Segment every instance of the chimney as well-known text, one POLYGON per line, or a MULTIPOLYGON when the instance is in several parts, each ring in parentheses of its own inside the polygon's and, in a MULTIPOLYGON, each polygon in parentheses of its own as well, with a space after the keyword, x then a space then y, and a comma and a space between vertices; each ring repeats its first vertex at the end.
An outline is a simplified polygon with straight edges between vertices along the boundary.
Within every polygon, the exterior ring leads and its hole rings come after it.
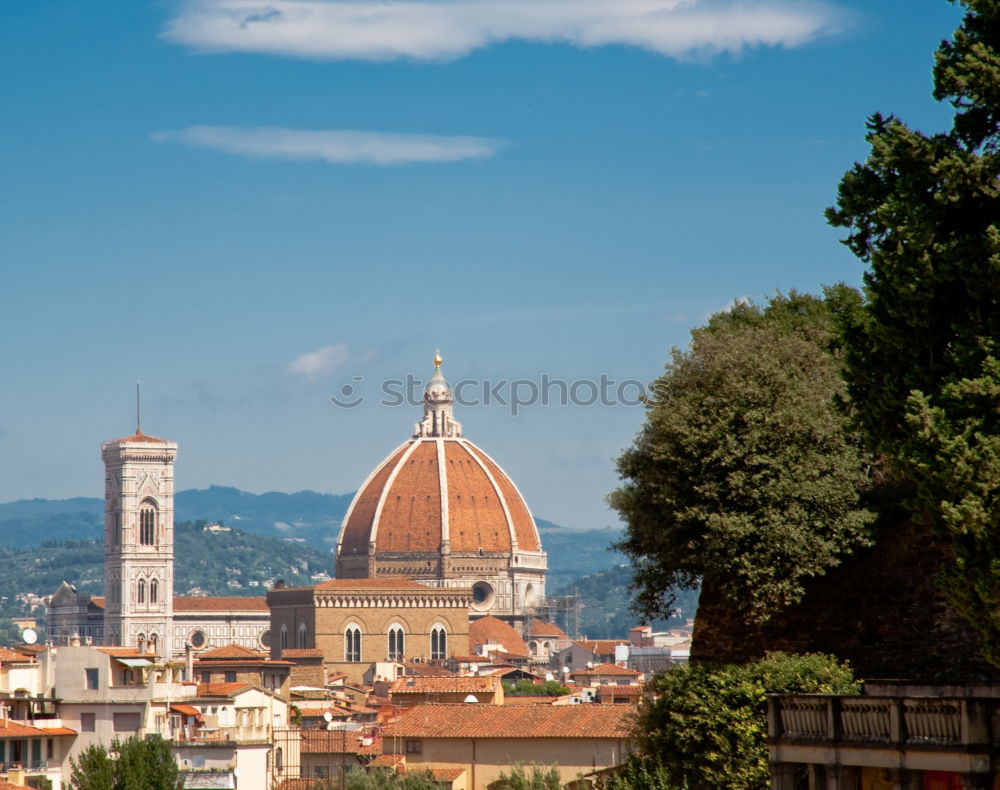
POLYGON ((74 633, 70 639, 70 646, 77 647, 81 646, 81 638, 78 633, 74 633))
POLYGON ((7 777, 7 782, 13 785, 23 786, 25 779, 25 770, 21 767, 13 767, 8 770, 7 777))

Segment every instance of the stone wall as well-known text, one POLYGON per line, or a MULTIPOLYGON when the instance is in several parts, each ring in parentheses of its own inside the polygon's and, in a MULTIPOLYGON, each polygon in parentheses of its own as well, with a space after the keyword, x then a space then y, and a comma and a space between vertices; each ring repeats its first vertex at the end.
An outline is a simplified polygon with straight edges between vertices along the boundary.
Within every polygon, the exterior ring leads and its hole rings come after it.
POLYGON ((804 601, 784 611, 763 627, 749 627, 724 603, 710 578, 703 584, 692 645, 692 662, 741 662, 760 657, 767 650, 832 653, 853 666, 859 677, 965 681, 1000 679, 1000 673, 981 657, 980 640, 974 629, 946 603, 933 582, 938 568, 947 555, 947 544, 910 521, 884 526, 874 547, 858 552, 822 577, 807 581, 804 601))

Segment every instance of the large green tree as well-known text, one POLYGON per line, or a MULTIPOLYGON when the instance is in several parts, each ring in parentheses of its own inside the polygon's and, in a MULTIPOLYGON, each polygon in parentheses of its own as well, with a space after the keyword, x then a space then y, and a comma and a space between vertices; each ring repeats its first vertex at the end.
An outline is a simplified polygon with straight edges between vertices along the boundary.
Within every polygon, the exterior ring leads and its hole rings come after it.
POLYGON ((949 101, 956 110, 951 131, 927 136, 894 117, 873 116, 868 122, 869 157, 845 174, 839 188, 837 206, 827 211, 831 224, 848 229, 847 246, 869 266, 865 276, 866 306, 845 322, 846 364, 849 393, 871 447, 912 491, 910 506, 916 517, 950 538, 953 558, 942 570, 940 581, 948 600, 982 632, 988 659, 1000 666, 1000 365, 996 341, 1000 340, 1000 1, 966 0, 964 21, 951 40, 940 44, 933 72, 935 99, 949 101))
POLYGON ((617 461, 623 485, 610 495, 610 503, 622 514, 628 529, 618 547, 632 558, 638 608, 648 616, 667 616, 673 603, 672 589, 696 586, 703 578, 713 581, 728 603, 750 622, 763 623, 776 611, 802 598, 804 579, 824 573, 855 548, 868 542, 872 516, 859 502, 866 483, 866 463, 842 406, 841 354, 836 327, 838 316, 860 310, 860 294, 840 285, 827 290, 825 298, 799 294, 773 297, 764 307, 744 303, 713 317, 705 327, 693 331, 689 350, 675 350, 663 376, 654 383, 643 428, 633 444, 617 461))
POLYGON ((634 732, 639 754, 618 782, 612 782, 609 790, 631 790, 636 787, 652 790, 763 790, 770 786, 766 740, 766 697, 767 693, 798 694, 856 694, 861 689, 848 666, 839 664, 835 658, 819 654, 797 655, 771 653, 759 661, 743 666, 688 666, 659 675, 650 682, 651 697, 642 705, 634 732))
POLYGON ((158 736, 153 736, 145 739, 131 738, 124 741, 114 740, 110 752, 101 745, 92 745, 82 752, 78 759, 71 759, 70 785, 75 790, 178 790, 181 784, 178 766, 172 752, 170 742, 158 736))

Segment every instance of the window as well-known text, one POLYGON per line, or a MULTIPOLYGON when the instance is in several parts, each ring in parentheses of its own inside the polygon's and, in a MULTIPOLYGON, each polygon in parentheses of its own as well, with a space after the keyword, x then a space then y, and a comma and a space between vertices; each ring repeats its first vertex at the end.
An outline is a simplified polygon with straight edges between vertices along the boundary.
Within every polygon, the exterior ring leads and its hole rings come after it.
POLYGON ((275 769, 276 773, 280 774, 283 770, 283 751, 281 747, 278 747, 275 751, 275 755, 274 759, 275 769))
POLYGON ((447 658, 447 635, 444 626, 437 625, 432 628, 431 633, 431 659, 443 659, 447 658))
POLYGON ((395 625, 389 629, 388 636, 388 646, 389 644, 388 657, 391 660, 402 660, 404 653, 404 633, 402 627, 395 625))
POLYGON ((123 541, 122 518, 122 514, 120 510, 118 500, 113 500, 111 505, 112 509, 112 517, 113 545, 117 546, 121 546, 123 541))
POLYGON ((114 732, 126 732, 133 733, 139 730, 140 722, 140 714, 131 712, 115 712, 113 715, 113 728, 114 732))
POLYGON ((36 765, 41 761, 42 747, 42 743, 41 739, 32 739, 31 746, 31 759, 33 764, 36 765))
POLYGON ((349 625, 345 632, 345 660, 348 662, 361 662, 361 631, 359 627, 355 625, 349 625))
POLYGON ((407 754, 421 754, 421 740, 411 740, 413 739, 405 741, 405 750, 407 754))
POLYGON ((191 633, 189 640, 193 648, 200 649, 204 647, 207 642, 207 638, 205 634, 202 630, 196 630, 191 633))
POLYGON ((49 737, 46 741, 46 759, 50 760, 54 759, 54 739, 49 737))
POLYGON ((233 683, 237 681, 236 675, 236 671, 226 671, 224 677, 224 681, 228 683, 233 683))
POLYGON ((158 636, 155 634, 151 634, 149 640, 149 644, 150 652, 154 654, 154 655, 158 655, 158 636))
POLYGON ((144 604, 146 597, 146 584, 145 580, 139 580, 137 583, 136 601, 140 604, 144 604))
POLYGON ((97 690, 99 687, 99 672, 98 668, 85 668, 85 688, 88 690, 97 690))
POLYGON ((80 720, 80 727, 82 732, 94 732, 96 728, 96 714, 92 712, 82 712, 80 720))
POLYGON ((140 544, 150 546, 155 545, 156 521, 156 508, 154 504, 147 500, 141 505, 139 514, 140 538, 140 544))
POLYGON ((307 642, 307 632, 305 624, 300 624, 298 631, 297 638, 297 648, 307 648, 306 640, 307 642))
POLYGON ((282 651, 288 648, 288 639, 287 628, 283 625, 281 629, 280 638, 280 647, 282 651))
POLYGON ((317 765, 314 768, 314 776, 317 778, 327 778, 328 774, 327 770, 327 766, 317 765))
POLYGON ((158 581, 154 578, 150 583, 150 593, 149 597, 150 603, 154 604, 158 602, 158 581))
POLYGON ((201 683, 211 683, 211 671, 201 671, 201 683))

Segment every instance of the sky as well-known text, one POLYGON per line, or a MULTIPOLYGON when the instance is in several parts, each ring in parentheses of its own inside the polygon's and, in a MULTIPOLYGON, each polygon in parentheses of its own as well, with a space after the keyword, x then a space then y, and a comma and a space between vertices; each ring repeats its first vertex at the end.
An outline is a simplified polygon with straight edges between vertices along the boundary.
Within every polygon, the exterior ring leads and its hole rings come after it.
POLYGON ((617 484, 614 460, 643 424, 635 388, 659 375, 669 357, 709 315, 738 300, 839 282, 860 285, 863 270, 822 217, 845 170, 866 156, 865 119, 873 112, 893 113, 928 133, 949 127, 950 110, 930 97, 933 50, 960 22, 961 8, 940 0, 277 0, 42 0, 2 4, 0 22, 0 500, 103 495, 100 442, 133 433, 135 382, 141 381, 143 431, 178 441, 177 489, 229 485, 250 491, 353 492, 379 461, 411 435, 421 407, 390 396, 408 376, 426 382, 438 347, 447 379, 464 387, 455 414, 465 434, 508 470, 536 516, 581 530, 619 524, 604 498, 617 484), (544 381, 565 383, 579 402, 561 404, 559 384, 549 385, 549 402, 510 407, 513 380, 523 401, 544 381), (611 405, 587 404, 603 376, 611 405))

